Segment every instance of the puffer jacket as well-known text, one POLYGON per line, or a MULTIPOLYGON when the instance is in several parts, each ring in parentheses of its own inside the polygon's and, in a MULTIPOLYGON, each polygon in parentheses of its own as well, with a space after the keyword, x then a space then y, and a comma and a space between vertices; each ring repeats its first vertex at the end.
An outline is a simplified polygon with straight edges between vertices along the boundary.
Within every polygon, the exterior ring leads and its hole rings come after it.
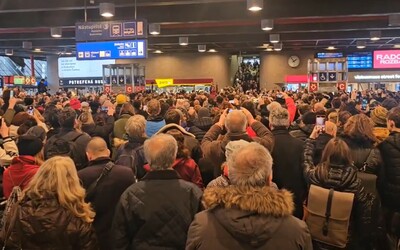
POLYGON ((144 249, 161 250, 184 249, 189 226, 193 219, 195 214, 200 210, 200 200, 203 192, 195 185, 189 182, 182 180, 174 170, 161 170, 147 173, 145 177, 139 182, 134 184, 123 193, 117 206, 112 226, 114 250, 122 250, 133 249, 137 250, 144 249))
POLYGON ((343 135, 342 138, 350 148, 353 161, 358 170, 362 170, 365 165, 365 172, 368 173, 378 175, 383 164, 383 161, 379 149, 373 145, 372 141, 351 138, 346 135, 343 135))
POLYGON ((379 180, 380 185, 379 186, 380 192, 384 206, 389 207, 393 209, 398 212, 400 212, 400 132, 392 132, 387 139, 380 144, 379 147, 384 163, 384 167, 382 173, 381 180, 379 180))
POLYGON ((311 184, 328 189, 333 188, 335 191, 353 193, 355 196, 353 208, 351 217, 352 219, 349 230, 349 241, 348 245, 349 249, 366 249, 362 247, 363 243, 370 242, 371 233, 374 231, 374 224, 372 221, 374 215, 376 214, 375 199, 372 194, 367 194, 364 190, 361 181, 357 176, 357 169, 355 166, 333 165, 328 166, 322 163, 316 167, 313 163, 313 157, 315 149, 315 140, 307 139, 304 152, 304 171, 306 179, 310 185, 311 184))
POLYGON ((189 132, 193 134, 200 143, 209 129, 210 129, 213 124, 213 119, 209 117, 205 117, 204 118, 196 119, 193 123, 193 125, 194 126, 190 127, 189 132))
MULTIPOLYGON (((61 206, 55 196, 50 196, 37 199, 31 199, 26 196, 21 202, 19 206, 19 216, 17 217, 16 224, 13 228, 7 242, 7 249, 29 249, 74 250, 93 250, 98 249, 98 245, 96 236, 91 224, 83 221, 82 219, 75 216, 65 208, 61 206)), ((9 223, 10 221, 5 222, 9 223)))
POLYGON ((187 250, 197 249, 203 250, 264 249, 307 250, 312 249, 311 237, 308 228, 304 222, 292 216, 294 209, 293 199, 291 193, 285 190, 278 190, 269 186, 261 187, 245 187, 230 186, 226 187, 212 187, 206 189, 203 198, 203 202, 208 210, 201 212, 197 214, 189 229, 186 246, 187 250))

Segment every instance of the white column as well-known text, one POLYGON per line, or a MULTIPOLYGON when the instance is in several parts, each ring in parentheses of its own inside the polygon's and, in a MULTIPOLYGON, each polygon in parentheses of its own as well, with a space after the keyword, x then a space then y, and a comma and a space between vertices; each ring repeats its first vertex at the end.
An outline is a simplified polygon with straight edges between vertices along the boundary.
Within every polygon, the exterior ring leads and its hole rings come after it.
POLYGON ((58 56, 48 56, 46 57, 47 61, 47 74, 48 88, 51 93, 54 93, 60 88, 59 83, 58 64, 58 56))

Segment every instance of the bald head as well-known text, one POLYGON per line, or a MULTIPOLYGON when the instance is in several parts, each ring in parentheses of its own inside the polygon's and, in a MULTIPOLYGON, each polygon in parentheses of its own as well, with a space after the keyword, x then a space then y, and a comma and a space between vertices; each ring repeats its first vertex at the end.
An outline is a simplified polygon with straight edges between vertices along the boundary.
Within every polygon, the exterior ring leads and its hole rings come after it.
POLYGON ((246 131, 247 123, 247 119, 245 114, 240 110, 234 110, 228 114, 225 121, 225 126, 228 132, 235 133, 240 132, 244 132, 246 131))
POLYGON ((108 157, 110 156, 110 152, 105 141, 102 138, 98 137, 93 137, 89 142, 86 148, 86 153, 89 160, 90 161, 94 160, 101 157, 108 157))

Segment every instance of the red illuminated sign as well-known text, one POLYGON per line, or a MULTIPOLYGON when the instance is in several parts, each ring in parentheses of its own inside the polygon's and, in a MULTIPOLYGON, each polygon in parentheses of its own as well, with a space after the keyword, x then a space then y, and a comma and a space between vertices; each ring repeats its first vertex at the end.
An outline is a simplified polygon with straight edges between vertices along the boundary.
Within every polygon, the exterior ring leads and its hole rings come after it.
POLYGON ((125 88, 126 93, 131 94, 133 91, 133 87, 130 85, 126 85, 125 88))
POLYGON ((400 50, 383 50, 381 51, 374 51, 374 67, 375 69, 379 69, 400 68, 400 50))
POLYGON ((104 93, 106 94, 110 94, 111 92, 111 86, 109 85, 104 85, 104 93))
POLYGON ((337 86, 339 90, 345 91, 346 89, 346 82, 338 82, 338 85, 337 86))
POLYGON ((318 83, 316 82, 310 82, 309 86, 309 90, 310 92, 314 92, 318 91, 318 83))

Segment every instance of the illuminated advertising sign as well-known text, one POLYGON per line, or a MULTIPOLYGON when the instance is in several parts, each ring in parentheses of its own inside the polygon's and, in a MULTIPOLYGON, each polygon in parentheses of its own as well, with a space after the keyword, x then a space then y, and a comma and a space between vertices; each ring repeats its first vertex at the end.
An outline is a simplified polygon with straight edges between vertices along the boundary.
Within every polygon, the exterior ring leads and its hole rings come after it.
POLYGON ((379 51, 374 51, 374 69, 400 69, 400 50, 381 50, 379 51))

